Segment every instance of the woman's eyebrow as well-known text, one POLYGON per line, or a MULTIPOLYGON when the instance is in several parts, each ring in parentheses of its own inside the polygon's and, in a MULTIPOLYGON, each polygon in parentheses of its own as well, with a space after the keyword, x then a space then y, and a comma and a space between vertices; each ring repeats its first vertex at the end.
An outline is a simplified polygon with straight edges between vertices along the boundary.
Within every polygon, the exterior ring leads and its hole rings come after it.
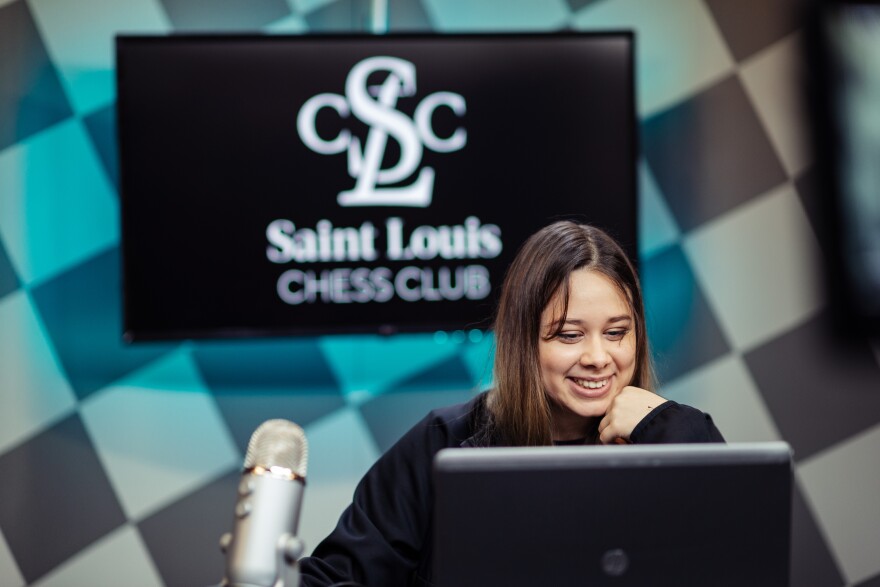
MULTIPOLYGON (((632 317, 626 313, 625 315, 621 315, 612 317, 607 320, 607 323, 614 323, 627 321, 628 322, 632 322, 632 317)), ((583 325, 584 321, 577 319, 566 319, 562 324, 583 325)))
POLYGON ((630 315, 626 314, 627 315, 622 315, 613 317, 608 320, 609 324, 610 323, 625 321, 632 321, 632 317, 630 315))

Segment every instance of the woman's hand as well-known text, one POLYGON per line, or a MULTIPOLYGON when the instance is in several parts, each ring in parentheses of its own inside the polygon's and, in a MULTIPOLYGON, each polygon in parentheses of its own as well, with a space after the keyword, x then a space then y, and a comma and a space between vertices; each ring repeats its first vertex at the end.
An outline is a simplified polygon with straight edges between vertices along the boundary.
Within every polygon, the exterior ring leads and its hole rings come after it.
POLYGON ((599 439, 602 444, 616 443, 620 444, 627 443, 633 430, 643 418, 655 408, 668 401, 653 392, 633 386, 623 387, 612 399, 608 409, 598 426, 599 439))

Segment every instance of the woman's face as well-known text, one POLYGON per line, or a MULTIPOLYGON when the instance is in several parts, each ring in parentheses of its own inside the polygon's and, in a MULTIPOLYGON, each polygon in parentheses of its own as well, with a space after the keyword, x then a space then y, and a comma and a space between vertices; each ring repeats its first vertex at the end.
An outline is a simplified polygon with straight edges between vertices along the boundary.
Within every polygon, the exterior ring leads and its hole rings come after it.
POLYGON ((587 269, 579 269, 570 274, 568 308, 565 322, 559 334, 548 340, 544 338, 555 330, 562 311, 562 301, 558 294, 543 311, 541 319, 541 337, 539 341, 539 360, 544 388, 550 399, 553 418, 552 434, 554 440, 571 440, 584 437, 591 431, 606 412, 612 398, 632 381, 636 362, 636 339, 634 318, 626 299, 611 280, 601 273, 587 269))

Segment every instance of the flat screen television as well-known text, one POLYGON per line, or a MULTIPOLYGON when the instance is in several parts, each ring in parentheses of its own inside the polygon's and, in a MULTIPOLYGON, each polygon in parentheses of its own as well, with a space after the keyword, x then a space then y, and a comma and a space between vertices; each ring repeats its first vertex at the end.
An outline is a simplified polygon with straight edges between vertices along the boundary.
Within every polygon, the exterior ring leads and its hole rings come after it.
POLYGON ((636 258, 636 137, 632 32, 600 33, 343 36, 119 36, 116 41, 122 233, 124 339, 130 341, 188 338, 451 330, 487 327, 505 269, 526 237, 554 219, 573 218, 605 228, 636 258))
POLYGON ((815 134, 815 148, 828 238, 828 284, 837 325, 848 338, 855 330, 874 335, 880 334, 880 58, 880 0, 817 0, 808 5, 808 59, 810 63, 810 94, 815 134))

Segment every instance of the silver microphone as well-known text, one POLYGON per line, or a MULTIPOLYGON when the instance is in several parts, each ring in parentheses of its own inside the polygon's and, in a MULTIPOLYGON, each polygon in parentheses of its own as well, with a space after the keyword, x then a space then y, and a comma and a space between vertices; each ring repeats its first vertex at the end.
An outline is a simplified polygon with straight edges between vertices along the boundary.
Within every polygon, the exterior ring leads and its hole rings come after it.
POLYGON ((299 587, 299 572, 297 562, 304 552, 304 545, 296 535, 306 475, 308 448, 306 437, 301 427, 287 420, 273 419, 265 422, 256 429, 249 441, 236 505, 233 532, 224 534, 221 540, 221 549, 226 555, 226 570, 222 585, 232 587, 299 587))

